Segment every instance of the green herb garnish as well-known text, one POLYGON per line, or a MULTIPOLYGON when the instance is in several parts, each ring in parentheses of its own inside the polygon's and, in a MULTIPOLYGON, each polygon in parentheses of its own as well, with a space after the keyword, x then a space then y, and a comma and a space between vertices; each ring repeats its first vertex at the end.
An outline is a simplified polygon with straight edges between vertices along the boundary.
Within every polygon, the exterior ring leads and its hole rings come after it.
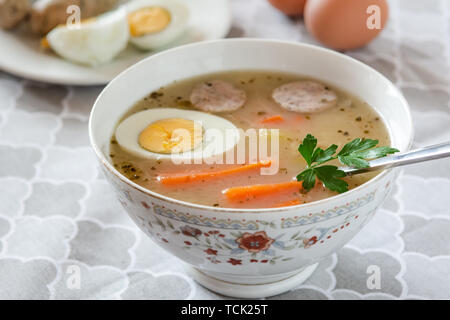
POLYGON ((348 183, 341 179, 347 175, 336 166, 323 164, 332 160, 337 159, 343 164, 352 167, 360 169, 368 167, 369 164, 367 160, 380 158, 400 151, 390 147, 376 147, 379 141, 370 139, 361 138, 357 138, 347 144, 336 154, 338 146, 334 144, 324 150, 317 146, 317 139, 309 133, 299 146, 298 150, 307 163, 307 168, 296 177, 298 181, 303 181, 303 189, 307 192, 313 188, 316 182, 316 178, 320 180, 327 189, 341 193, 348 191, 348 183))

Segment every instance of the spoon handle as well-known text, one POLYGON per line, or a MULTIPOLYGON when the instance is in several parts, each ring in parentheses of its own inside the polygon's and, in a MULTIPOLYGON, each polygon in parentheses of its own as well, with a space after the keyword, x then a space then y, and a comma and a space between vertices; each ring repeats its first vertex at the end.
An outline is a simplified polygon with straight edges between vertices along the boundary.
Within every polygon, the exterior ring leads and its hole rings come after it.
POLYGON ((343 171, 348 175, 358 174, 364 172, 377 170, 390 168, 432 160, 446 157, 450 157, 450 142, 447 142, 439 144, 425 147, 409 151, 402 153, 395 154, 390 156, 377 159, 369 161, 369 167, 361 169, 358 169, 350 167, 340 167, 339 169, 343 171))

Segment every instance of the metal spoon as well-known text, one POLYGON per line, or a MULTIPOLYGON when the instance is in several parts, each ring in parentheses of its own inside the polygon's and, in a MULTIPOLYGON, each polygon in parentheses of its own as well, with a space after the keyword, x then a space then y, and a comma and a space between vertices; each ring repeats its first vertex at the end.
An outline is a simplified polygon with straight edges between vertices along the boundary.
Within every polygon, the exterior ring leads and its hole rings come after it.
POLYGON ((369 161, 369 167, 361 169, 358 169, 350 167, 340 167, 339 169, 343 171, 348 175, 352 175, 376 170, 391 168, 421 162, 448 157, 450 157, 450 141, 445 143, 439 144, 421 148, 381 158, 369 161))

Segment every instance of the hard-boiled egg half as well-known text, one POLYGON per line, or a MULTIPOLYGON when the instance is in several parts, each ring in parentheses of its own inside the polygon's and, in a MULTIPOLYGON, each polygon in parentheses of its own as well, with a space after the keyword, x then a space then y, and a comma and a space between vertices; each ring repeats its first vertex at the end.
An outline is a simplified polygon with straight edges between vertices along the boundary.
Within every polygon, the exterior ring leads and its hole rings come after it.
POLYGON ((175 160, 181 160, 210 159, 222 154, 234 147, 239 140, 239 132, 234 124, 223 118, 202 112, 169 108, 156 108, 138 112, 128 117, 119 124, 115 132, 115 137, 121 148, 138 157, 159 159, 164 158, 171 158, 175 160))
POLYGON ((178 1, 174 0, 135 0, 124 6, 128 13, 128 20, 130 32, 130 42, 141 49, 148 50, 156 49, 164 46, 176 40, 185 31, 188 22, 189 12, 186 6, 178 1))
POLYGON ((127 20, 127 12, 123 9, 118 9, 81 22, 81 23, 73 25, 62 25, 55 28, 45 37, 46 41, 51 48, 59 55, 68 60, 78 63, 92 66, 96 66, 110 61, 127 46, 129 39, 129 28, 127 20))

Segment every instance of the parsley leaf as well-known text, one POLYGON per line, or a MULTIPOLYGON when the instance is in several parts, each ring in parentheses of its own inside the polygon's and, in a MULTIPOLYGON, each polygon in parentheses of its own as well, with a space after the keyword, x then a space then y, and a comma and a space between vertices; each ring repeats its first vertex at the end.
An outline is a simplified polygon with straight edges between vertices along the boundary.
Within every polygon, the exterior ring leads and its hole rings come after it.
POLYGON ((381 147, 373 148, 378 144, 378 140, 364 139, 357 138, 352 141, 344 146, 338 154, 338 158, 340 162, 348 166, 352 167, 359 168, 359 169, 368 167, 369 163, 364 159, 373 159, 382 157, 399 151, 397 149, 389 147, 381 147))
POLYGON ((302 187, 307 191, 308 191, 314 187, 316 182, 316 174, 314 170, 315 169, 307 169, 301 173, 296 177, 298 181, 303 181, 302 187))
POLYGON ((324 150, 317 146, 317 139, 309 133, 299 146, 298 150, 307 163, 307 168, 295 177, 299 181, 303 181, 303 189, 307 192, 314 187, 317 179, 321 181, 326 188, 340 193, 348 191, 348 183, 342 179, 347 175, 336 166, 330 165, 321 165, 329 161, 337 159, 343 164, 351 167, 360 168, 365 168, 369 166, 369 162, 366 160, 379 158, 400 151, 394 148, 384 146, 380 147, 375 147, 380 141, 371 139, 357 138, 343 146, 341 150, 336 154, 338 146, 334 144, 324 150))
POLYGON ((351 156, 339 156, 338 158, 340 162, 350 167, 361 168, 365 168, 369 166, 369 165, 368 161, 365 160, 357 157, 351 156))
POLYGON ((359 151, 363 151, 374 147, 378 144, 379 140, 365 139, 357 138, 352 141, 346 144, 341 150, 338 154, 338 156, 346 156, 359 151))
POLYGON ((359 158, 370 159, 374 159, 386 156, 388 154, 392 154, 398 152, 399 152, 399 150, 394 148, 388 147, 378 147, 373 149, 357 152, 356 154, 359 158))
POLYGON ((334 144, 327 148, 328 149, 322 150, 321 148, 317 148, 314 152, 312 158, 312 162, 314 162, 323 163, 328 161, 331 160, 336 151, 338 147, 338 146, 334 144))
POLYGON ((306 161, 308 165, 309 166, 310 166, 312 162, 312 158, 314 150, 316 147, 317 143, 317 139, 309 133, 303 140, 302 144, 300 144, 298 150, 303 157, 306 161))
POLYGON ((318 179, 323 183, 325 187, 333 191, 337 192, 342 193, 348 190, 348 183, 340 178, 347 176, 343 171, 338 169, 336 166, 329 165, 325 165, 320 167, 315 168, 314 170, 318 179))

